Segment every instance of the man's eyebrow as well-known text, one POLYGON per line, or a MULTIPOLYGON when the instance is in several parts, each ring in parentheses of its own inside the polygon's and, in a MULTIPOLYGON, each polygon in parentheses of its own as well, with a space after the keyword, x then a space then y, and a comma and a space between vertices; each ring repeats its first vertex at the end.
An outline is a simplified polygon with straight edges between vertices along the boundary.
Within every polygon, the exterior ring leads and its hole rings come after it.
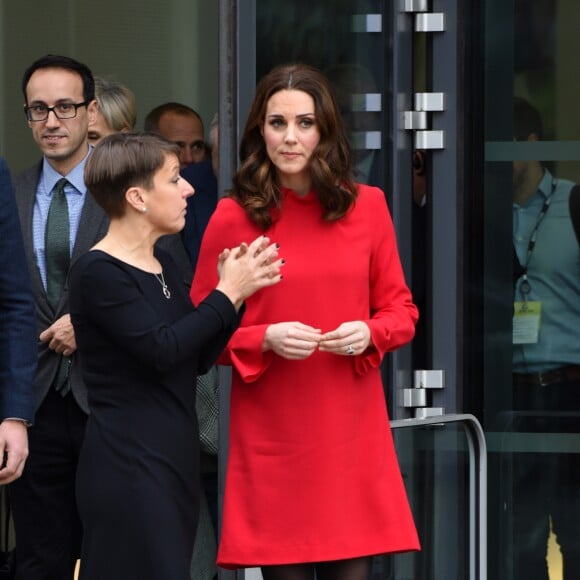
MULTIPOLYGON (((54 104, 56 105, 60 104, 64 104, 75 103, 75 99, 68 97, 64 98, 62 98, 57 100, 54 104)), ((46 101, 38 99, 37 100, 33 100, 29 102, 29 105, 43 105, 48 106, 46 102, 46 101)))

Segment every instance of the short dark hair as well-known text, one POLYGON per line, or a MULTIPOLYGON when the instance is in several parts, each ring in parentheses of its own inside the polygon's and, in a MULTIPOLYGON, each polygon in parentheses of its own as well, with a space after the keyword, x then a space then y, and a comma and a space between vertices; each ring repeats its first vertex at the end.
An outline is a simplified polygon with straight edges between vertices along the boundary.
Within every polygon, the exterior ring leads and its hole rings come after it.
POLYGON ((83 98, 87 103, 95 99, 95 84, 93 74, 88 66, 72 58, 65 56, 48 54, 35 61, 25 70, 22 81, 22 90, 26 104, 27 102, 27 96, 26 91, 28 83, 33 73, 40 69, 54 68, 67 70, 77 74, 81 77, 83 84, 83 98))
POLYGON ((144 121, 144 131, 147 132, 159 133, 159 125, 161 117, 167 113, 172 113, 183 116, 192 116, 198 119, 201 123, 203 129, 203 121, 200 115, 192 108, 186 105, 176 102, 168 102, 160 105, 151 110, 147 115, 144 121))
POLYGON ((87 160, 84 173, 85 184, 97 202, 103 209, 109 218, 122 217, 125 212, 125 193, 131 187, 140 186, 148 189, 152 187, 154 175, 163 165, 168 154, 179 157, 180 147, 156 134, 148 133, 114 133, 102 139, 87 160))
POLYGON ((526 141, 531 134, 535 134, 540 141, 543 137, 543 125, 541 117, 537 109, 526 100, 520 97, 514 97, 513 114, 513 128, 514 138, 518 141, 526 141))

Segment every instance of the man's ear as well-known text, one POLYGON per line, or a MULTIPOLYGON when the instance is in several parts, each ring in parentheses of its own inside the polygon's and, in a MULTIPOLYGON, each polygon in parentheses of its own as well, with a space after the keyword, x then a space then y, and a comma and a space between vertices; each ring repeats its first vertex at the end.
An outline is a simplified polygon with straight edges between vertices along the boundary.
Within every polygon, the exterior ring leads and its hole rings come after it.
POLYGON ((420 176, 425 176, 425 151, 421 150, 415 150, 413 153, 412 162, 415 175, 420 176))
POLYGON ((98 107, 97 101, 96 100, 92 100, 87 106, 88 120, 89 126, 91 126, 96 122, 98 107))
MULTIPOLYGON (((28 120, 28 116, 27 118, 27 123, 29 128, 32 128, 33 125, 31 121, 28 120)), ((27 102, 25 102, 23 106, 23 108, 27 106, 27 102)))

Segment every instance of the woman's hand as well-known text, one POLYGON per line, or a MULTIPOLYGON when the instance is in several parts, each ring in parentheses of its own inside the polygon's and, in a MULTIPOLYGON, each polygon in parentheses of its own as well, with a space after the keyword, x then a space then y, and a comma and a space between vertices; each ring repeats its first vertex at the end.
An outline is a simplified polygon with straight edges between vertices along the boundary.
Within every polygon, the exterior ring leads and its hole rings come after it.
POLYGON ((218 274, 220 279, 216 288, 227 295, 238 310, 243 301, 259 289, 276 284, 282 279, 280 270, 285 260, 278 258, 278 245, 270 242, 266 236, 260 236, 250 244, 243 243, 232 249, 225 249, 218 258, 218 274))
POLYGON ((302 360, 308 358, 315 351, 318 346, 321 335, 321 330, 312 327, 299 322, 285 322, 271 325, 267 327, 264 337, 263 344, 263 351, 269 351, 270 350, 282 357, 291 360, 302 360))
POLYGON ((343 355, 347 356, 358 355, 365 351, 371 343, 371 339, 370 330, 366 323, 359 321, 351 321, 342 324, 334 330, 321 335, 319 345, 320 351, 343 355))

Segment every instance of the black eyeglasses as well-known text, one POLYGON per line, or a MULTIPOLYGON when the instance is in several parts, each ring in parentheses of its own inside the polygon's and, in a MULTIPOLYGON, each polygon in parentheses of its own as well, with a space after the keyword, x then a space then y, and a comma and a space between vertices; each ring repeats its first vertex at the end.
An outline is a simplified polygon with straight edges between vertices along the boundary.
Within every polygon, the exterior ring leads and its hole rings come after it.
POLYGON ((50 112, 52 111, 58 119, 71 119, 76 117, 78 108, 88 105, 89 101, 85 101, 80 103, 61 103, 51 107, 49 107, 43 104, 38 104, 24 107, 24 111, 28 120, 32 122, 45 121, 48 117, 50 112))

